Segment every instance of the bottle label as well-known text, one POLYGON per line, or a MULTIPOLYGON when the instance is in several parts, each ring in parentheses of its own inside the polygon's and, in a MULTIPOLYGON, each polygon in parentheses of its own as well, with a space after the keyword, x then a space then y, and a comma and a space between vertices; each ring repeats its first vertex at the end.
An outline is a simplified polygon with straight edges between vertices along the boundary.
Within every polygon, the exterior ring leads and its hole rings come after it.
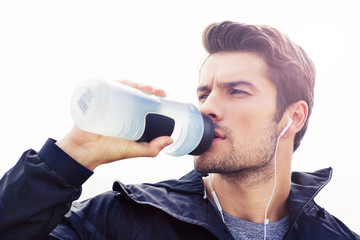
POLYGON ((94 95, 88 87, 83 93, 80 98, 77 102, 77 104, 80 109, 85 116, 87 110, 88 110, 90 103, 91 105, 92 100, 94 97, 94 95))

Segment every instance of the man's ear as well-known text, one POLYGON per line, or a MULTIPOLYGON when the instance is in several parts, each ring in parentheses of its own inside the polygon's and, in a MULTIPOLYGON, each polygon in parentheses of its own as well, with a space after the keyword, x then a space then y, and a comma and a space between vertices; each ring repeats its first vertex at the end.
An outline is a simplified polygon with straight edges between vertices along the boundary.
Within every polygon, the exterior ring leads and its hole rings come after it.
POLYGON ((289 116, 292 120, 292 124, 283 136, 284 137, 288 137, 292 135, 294 135, 301 130, 305 123, 308 116, 308 106, 306 102, 302 100, 299 101, 295 103, 294 103, 286 109, 287 114, 283 114, 289 116))

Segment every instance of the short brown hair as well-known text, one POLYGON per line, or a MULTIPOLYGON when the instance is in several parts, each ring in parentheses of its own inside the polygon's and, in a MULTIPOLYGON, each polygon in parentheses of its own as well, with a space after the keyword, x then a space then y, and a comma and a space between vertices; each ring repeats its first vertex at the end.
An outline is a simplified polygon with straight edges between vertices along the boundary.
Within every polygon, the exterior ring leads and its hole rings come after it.
POLYGON ((303 100, 308 104, 308 117, 302 129, 296 134, 294 144, 294 151, 297 149, 307 129, 309 119, 312 109, 314 101, 315 69, 314 65, 303 49, 288 38, 286 35, 271 27, 262 25, 248 25, 246 24, 227 21, 223 22, 210 24, 203 32, 203 45, 209 54, 220 52, 250 52, 255 53, 263 58, 267 65, 269 77, 277 87, 277 109, 276 120, 279 121, 288 106, 298 101, 303 100))

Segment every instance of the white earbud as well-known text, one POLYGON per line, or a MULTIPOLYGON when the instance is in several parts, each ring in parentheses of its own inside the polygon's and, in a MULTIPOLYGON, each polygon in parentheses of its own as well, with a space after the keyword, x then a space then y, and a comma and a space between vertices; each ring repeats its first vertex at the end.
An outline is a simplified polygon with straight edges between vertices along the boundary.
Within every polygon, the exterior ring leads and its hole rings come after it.
POLYGON ((287 124, 281 132, 280 135, 281 137, 284 133, 285 135, 285 133, 291 125, 293 121, 291 118, 290 118, 287 124))

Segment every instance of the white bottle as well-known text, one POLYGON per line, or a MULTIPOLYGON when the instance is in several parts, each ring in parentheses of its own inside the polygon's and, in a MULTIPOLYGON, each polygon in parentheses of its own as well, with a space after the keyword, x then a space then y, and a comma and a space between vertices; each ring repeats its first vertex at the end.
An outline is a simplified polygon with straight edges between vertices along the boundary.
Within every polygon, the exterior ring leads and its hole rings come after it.
POLYGON ((210 146, 214 137, 214 126, 210 117, 201 113, 195 106, 189 103, 181 103, 164 99, 114 81, 88 80, 82 83, 76 88, 71 101, 71 114, 76 125, 82 130, 106 136, 117 137, 139 141, 149 141, 159 136, 167 135, 173 137, 174 143, 162 150, 168 154, 174 156, 181 156, 186 154, 199 155, 205 152, 210 146))

